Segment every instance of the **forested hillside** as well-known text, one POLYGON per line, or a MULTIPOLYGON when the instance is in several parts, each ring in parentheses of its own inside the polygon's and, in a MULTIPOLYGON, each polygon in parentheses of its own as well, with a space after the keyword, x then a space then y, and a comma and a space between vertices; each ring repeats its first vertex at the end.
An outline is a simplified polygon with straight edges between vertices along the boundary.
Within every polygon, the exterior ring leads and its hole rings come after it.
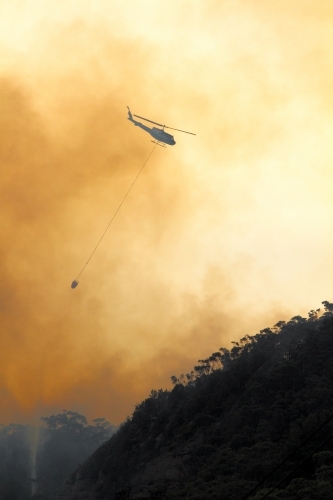
POLYGON ((0 500, 24 500, 35 499, 52 500, 71 472, 115 432, 117 428, 113 426, 103 418, 95 419, 92 424, 88 423, 85 417, 76 412, 64 410, 62 413, 41 418, 43 425, 39 426, 12 424, 6 426, 0 424, 0 500))
POLYGON ((333 442, 329 439, 333 431, 331 418, 333 411, 333 305, 325 300, 323 311, 310 311, 308 319, 296 315, 288 322, 280 322, 272 328, 267 328, 253 336, 246 335, 230 349, 222 348, 198 364, 191 373, 172 378, 175 385, 172 391, 152 391, 149 398, 137 405, 133 414, 113 437, 93 454, 70 478, 66 487, 59 498, 66 500, 83 499, 98 500, 127 499, 205 499, 242 500, 252 491, 248 498, 260 500, 278 483, 278 488, 268 495, 270 499, 332 500, 333 496, 333 442), (313 433, 325 422, 318 432, 313 433))

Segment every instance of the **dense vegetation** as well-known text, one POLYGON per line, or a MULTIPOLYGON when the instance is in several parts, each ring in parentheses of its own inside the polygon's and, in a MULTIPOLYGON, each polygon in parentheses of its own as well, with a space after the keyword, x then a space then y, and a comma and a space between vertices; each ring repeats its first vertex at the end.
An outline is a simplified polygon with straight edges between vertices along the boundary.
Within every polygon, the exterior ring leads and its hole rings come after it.
POLYGON ((268 499, 309 500, 331 500, 333 496, 333 440, 328 439, 333 431, 330 421, 312 436, 313 432, 333 414, 333 304, 324 301, 324 311, 310 311, 308 318, 294 317, 288 322, 280 322, 272 328, 267 328, 253 336, 246 335, 230 349, 222 348, 198 364, 191 373, 172 378, 175 385, 172 391, 152 391, 149 398, 137 405, 133 414, 113 437, 93 454, 72 476, 72 483, 61 497, 67 499, 83 498, 100 499, 135 499, 241 500, 258 485, 250 496, 254 500, 261 500, 282 478, 286 477, 268 499), (260 486, 261 481, 283 461, 283 465, 260 486))
POLYGON ((92 425, 88 424, 85 417, 75 412, 65 411, 60 414, 42 418, 44 425, 40 427, 14 424, 0 426, 0 500, 27 500, 33 498, 47 500, 53 497, 73 470, 92 453, 115 432, 116 428, 104 419, 95 419, 92 425))

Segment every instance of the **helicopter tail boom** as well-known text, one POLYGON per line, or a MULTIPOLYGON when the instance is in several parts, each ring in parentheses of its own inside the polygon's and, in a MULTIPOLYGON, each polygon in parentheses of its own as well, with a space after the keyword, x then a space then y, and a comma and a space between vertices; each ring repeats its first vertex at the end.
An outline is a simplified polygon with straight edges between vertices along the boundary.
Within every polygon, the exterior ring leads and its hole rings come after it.
POLYGON ((139 118, 151 123, 155 124, 164 128, 165 126, 161 124, 145 118, 138 115, 136 115, 134 114, 135 117, 139 118))
POLYGON ((151 135, 159 142, 168 143, 166 144, 174 145, 175 143, 173 136, 167 133, 164 129, 174 130, 178 131, 192 135, 197 135, 194 133, 174 128, 164 125, 135 114, 133 115, 127 105, 128 111, 128 119, 136 126, 138 126, 147 132, 151 135), (154 127, 151 129, 142 123, 138 121, 134 120, 133 116, 140 119, 145 121, 156 125, 163 128, 161 129, 154 127))
POLYGON ((175 130, 178 131, 192 135, 197 135, 194 133, 190 132, 179 129, 174 128, 164 125, 161 124, 145 118, 141 116, 137 115, 134 114, 135 117, 142 119, 146 121, 157 125, 163 127, 163 131, 166 128, 171 130, 175 130))

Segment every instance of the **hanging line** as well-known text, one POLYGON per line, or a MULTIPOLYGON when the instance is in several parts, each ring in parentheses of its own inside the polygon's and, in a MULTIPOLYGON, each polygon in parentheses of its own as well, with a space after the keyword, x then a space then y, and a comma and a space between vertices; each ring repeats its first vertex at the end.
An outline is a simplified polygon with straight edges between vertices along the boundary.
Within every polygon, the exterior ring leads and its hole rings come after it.
POLYGON ((155 149, 157 144, 155 144, 149 155, 133 181, 130 187, 126 193, 123 199, 119 205, 102 235, 96 245, 89 257, 87 261, 82 268, 77 277, 71 284, 71 288, 75 288, 78 284, 78 279, 90 261, 104 237, 109 228, 116 216, 124 202, 134 185, 141 173, 151 156, 155 149))
POLYGON ((291 477, 293 473, 303 465, 318 451, 325 445, 333 438, 333 434, 330 436, 323 442, 318 446, 317 446, 315 450, 310 454, 302 461, 289 473, 277 484, 263 496, 260 500, 264 500, 265 499, 290 477, 291 477))
MULTIPOLYGON (((284 458, 282 462, 281 462, 262 480, 249 492, 247 494, 242 500, 246 500, 261 486, 265 483, 267 479, 273 475, 283 465, 301 448, 314 436, 333 419, 333 414, 326 420, 314 431, 304 440, 300 444, 300 445, 284 458)), ((261 500, 266 497, 265 495, 261 500)), ((284 481, 285 477, 284 479, 281 481, 284 481)))

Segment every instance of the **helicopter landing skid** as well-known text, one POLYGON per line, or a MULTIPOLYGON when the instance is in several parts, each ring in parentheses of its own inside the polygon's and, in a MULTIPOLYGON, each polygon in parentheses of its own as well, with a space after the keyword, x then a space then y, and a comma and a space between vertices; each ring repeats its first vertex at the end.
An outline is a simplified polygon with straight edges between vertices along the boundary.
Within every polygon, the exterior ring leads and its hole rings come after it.
POLYGON ((158 141, 151 141, 151 142, 164 148, 168 147, 164 144, 162 143, 161 143, 158 141))

